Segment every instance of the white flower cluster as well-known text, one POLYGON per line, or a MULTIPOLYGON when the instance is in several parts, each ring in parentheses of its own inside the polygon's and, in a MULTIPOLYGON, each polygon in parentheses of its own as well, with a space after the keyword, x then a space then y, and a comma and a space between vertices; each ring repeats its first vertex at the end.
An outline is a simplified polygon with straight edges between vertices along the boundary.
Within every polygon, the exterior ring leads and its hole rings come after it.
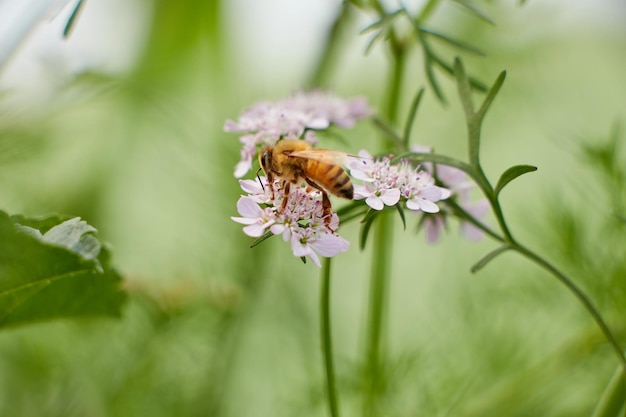
POLYGON ((258 145, 274 144, 280 139, 303 139, 313 144, 317 142, 314 131, 326 129, 331 125, 347 128, 352 127, 357 120, 369 116, 371 112, 366 100, 362 98, 347 100, 324 91, 312 91, 308 92, 300 92, 284 100, 277 102, 259 102, 244 112, 237 121, 227 120, 224 126, 224 131, 242 133, 240 140, 243 146, 241 150, 241 158, 235 169, 234 174, 235 178, 241 178, 251 169, 252 161, 256 154, 258 145))
POLYGON ((290 243, 294 255, 298 257, 309 257, 319 268, 320 264, 319 256, 332 257, 349 249, 349 242, 333 232, 339 227, 339 220, 336 214, 332 213, 330 224, 326 224, 323 215, 322 203, 319 198, 319 191, 309 191, 305 188, 297 187, 291 189, 284 210, 279 210, 282 206, 284 196, 280 181, 274 182, 274 197, 272 201, 270 187, 265 177, 254 180, 240 180, 241 188, 249 194, 240 198, 237 203, 238 212, 243 217, 230 217, 233 221, 246 225, 243 230, 246 235, 253 237, 262 237, 268 230, 274 235, 282 235, 284 241, 290 243))
POLYGON ((397 165, 391 165, 391 160, 387 157, 375 160, 366 150, 359 153, 360 158, 349 165, 351 175, 355 178, 363 181, 363 185, 355 185, 354 200, 364 199, 367 205, 376 210, 382 210, 385 206, 392 206, 398 204, 402 198, 405 203, 407 209, 429 213, 439 213, 438 201, 447 199, 451 194, 449 189, 435 185, 435 181, 430 173, 422 169, 412 167, 410 163, 403 161, 397 165))

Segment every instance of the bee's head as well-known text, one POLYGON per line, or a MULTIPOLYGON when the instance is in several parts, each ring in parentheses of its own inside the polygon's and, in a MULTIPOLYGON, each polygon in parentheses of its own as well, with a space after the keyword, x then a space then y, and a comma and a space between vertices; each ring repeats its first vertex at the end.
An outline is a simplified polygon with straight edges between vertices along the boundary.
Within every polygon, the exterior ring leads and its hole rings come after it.
POLYGON ((261 150, 259 154, 259 162, 260 166, 266 174, 268 171, 268 169, 271 165, 272 153, 273 149, 271 146, 267 146, 262 149, 261 150))

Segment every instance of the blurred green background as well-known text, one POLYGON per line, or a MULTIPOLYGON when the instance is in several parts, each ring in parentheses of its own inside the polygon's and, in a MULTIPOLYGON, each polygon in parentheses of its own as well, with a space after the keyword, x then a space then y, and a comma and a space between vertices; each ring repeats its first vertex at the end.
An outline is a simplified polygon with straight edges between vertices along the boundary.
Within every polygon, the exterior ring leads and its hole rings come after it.
MULTIPOLYGON (((121 319, 45 323, 0 332, 0 416, 325 416, 318 318, 318 270, 312 263, 302 264, 278 238, 252 249, 240 226, 230 220, 241 192, 232 172, 240 154, 237 135, 222 133, 222 124, 258 100, 278 100, 307 85, 340 1, 231 1, 87 0, 69 40, 60 39, 69 9, 36 29, 0 73, 0 210, 34 216, 60 212, 82 217, 98 229, 100 238, 110 244, 131 296, 121 319)), ((626 111, 626 8, 621 1, 608 1, 496 2, 477 3, 497 24, 490 25, 443 1, 428 26, 482 48, 487 57, 462 56, 469 71, 489 85, 504 68, 508 77, 483 126, 483 165, 493 181, 509 166, 522 163, 536 165, 540 170, 517 181, 502 195, 507 219, 522 242, 543 252, 591 295, 620 339, 625 342, 626 229, 613 214, 625 212, 624 149, 603 152, 612 137, 623 142, 626 111)), ((454 222, 443 241, 430 247, 411 224, 405 232, 397 221, 385 350, 388 416, 590 416, 618 361, 590 317, 564 287, 541 270, 515 255, 504 255, 474 276, 469 267, 497 245, 487 240, 472 244, 459 237, 454 222)), ((340 230, 353 246, 333 262, 333 326, 342 410, 346 416, 359 415, 359 371, 363 358, 370 250, 358 251, 358 224, 353 223, 340 230)), ((354 13, 325 74, 324 84, 345 97, 366 95, 374 108, 380 108, 388 73, 383 45, 364 55, 368 38, 358 34, 375 17, 354 13)), ((433 146, 439 153, 465 157, 464 122, 452 79, 439 77, 449 104, 442 105, 428 89, 416 120, 413 142, 433 146)), ((364 147, 376 152, 381 137, 367 121, 344 134, 346 142, 322 144, 355 152, 364 147)), ((420 49, 411 52, 401 117, 418 88, 426 85, 420 49)), ((450 60, 456 51, 439 46, 450 60)))

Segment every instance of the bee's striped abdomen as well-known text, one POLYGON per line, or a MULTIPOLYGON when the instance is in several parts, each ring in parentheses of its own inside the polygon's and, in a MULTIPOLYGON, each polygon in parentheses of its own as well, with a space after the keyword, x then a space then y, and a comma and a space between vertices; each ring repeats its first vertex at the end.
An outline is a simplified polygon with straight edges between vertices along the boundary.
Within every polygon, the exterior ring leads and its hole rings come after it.
POLYGON ((307 171, 308 176, 315 182, 334 195, 348 199, 353 199, 353 186, 350 177, 341 166, 326 163, 315 160, 309 160, 307 171))

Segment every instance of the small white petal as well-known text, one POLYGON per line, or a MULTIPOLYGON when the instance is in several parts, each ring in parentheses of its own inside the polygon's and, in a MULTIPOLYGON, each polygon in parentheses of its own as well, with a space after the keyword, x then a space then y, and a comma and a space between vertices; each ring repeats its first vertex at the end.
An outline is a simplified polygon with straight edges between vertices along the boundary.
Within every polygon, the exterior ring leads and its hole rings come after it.
POLYGON ((236 166, 234 172, 234 177, 236 178, 240 178, 244 176, 251 168, 252 165, 251 160, 241 160, 236 166))
POLYGON ((247 196, 243 196, 238 200, 237 205, 237 209, 239 214, 244 217, 253 218, 258 218, 262 217, 262 210, 253 199, 247 196))
POLYGON ((443 200, 447 199, 451 196, 451 192, 449 189, 445 188, 439 187, 441 194, 440 200, 443 200))
POLYGON ((442 195, 442 188, 434 186, 428 186, 430 187, 421 188, 419 191, 419 196, 420 198, 428 200, 432 202, 435 202, 440 200, 442 195))
POLYGON ((427 213, 436 213, 440 211, 439 207, 434 203, 430 201, 423 199, 419 201, 419 206, 421 210, 427 213))
POLYGON ((259 222, 254 223, 243 228, 244 233, 249 236, 252 237, 260 237, 265 233, 265 229, 266 229, 269 223, 263 224, 259 222))
POLYGON ((258 219, 256 218, 239 217, 235 217, 231 216, 231 220, 232 220, 238 223, 248 225, 253 224, 258 222, 258 219))
POLYGON ((326 257, 332 257, 340 253, 344 252, 348 250, 350 245, 348 241, 344 239, 339 236, 330 234, 327 234, 312 242, 311 243, 312 249, 320 255, 326 257))
POLYGON ((378 210, 382 210, 384 207, 383 201, 377 196, 375 195, 370 195, 366 200, 366 204, 372 208, 373 209, 378 210))
POLYGON ((247 179, 249 180, 239 180, 240 188, 241 186, 242 190, 250 194, 264 194, 264 191, 261 185, 258 181, 259 180, 251 180, 247 179))
POLYGON ((394 189, 389 189, 385 190, 382 192, 380 197, 382 201, 385 205, 390 206, 397 204, 400 198, 401 194, 400 190, 396 188, 392 188, 394 189))

